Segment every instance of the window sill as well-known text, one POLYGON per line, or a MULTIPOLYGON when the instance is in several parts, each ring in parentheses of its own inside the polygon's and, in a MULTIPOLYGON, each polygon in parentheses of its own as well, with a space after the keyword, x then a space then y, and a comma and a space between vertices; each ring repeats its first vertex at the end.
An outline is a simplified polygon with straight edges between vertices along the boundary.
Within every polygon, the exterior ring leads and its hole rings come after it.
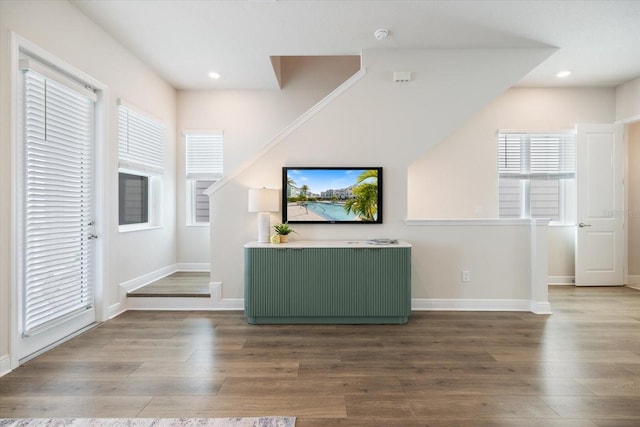
POLYGON ((162 228, 164 227, 160 225, 140 224, 132 224, 128 225, 119 225, 119 232, 122 233, 141 231, 156 229, 162 228))

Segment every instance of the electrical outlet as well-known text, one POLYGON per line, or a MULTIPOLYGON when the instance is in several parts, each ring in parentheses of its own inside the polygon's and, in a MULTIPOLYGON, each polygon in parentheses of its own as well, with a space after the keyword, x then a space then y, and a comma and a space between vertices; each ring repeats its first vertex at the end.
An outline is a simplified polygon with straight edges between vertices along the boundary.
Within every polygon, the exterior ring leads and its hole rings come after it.
POLYGON ((463 270, 462 273, 462 282, 470 282, 470 272, 467 270, 463 270))

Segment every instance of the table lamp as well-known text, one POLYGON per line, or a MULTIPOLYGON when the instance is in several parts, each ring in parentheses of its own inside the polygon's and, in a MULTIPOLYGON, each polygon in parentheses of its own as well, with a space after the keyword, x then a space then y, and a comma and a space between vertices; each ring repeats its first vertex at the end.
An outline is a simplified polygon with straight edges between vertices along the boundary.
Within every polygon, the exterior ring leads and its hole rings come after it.
POLYGON ((258 212, 258 243, 268 243, 270 240, 270 212, 279 212, 279 190, 273 189, 262 188, 260 189, 249 189, 248 198, 248 212, 258 212))

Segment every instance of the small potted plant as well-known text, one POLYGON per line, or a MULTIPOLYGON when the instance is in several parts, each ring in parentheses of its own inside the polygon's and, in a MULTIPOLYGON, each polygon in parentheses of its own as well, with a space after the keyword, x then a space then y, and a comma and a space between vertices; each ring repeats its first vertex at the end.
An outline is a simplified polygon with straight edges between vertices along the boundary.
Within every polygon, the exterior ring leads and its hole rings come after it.
POLYGON ((278 224, 274 225, 274 229, 277 236, 279 236, 279 241, 280 243, 284 243, 288 242, 288 235, 292 232, 296 233, 295 232, 289 225, 288 223, 280 223, 282 224, 278 224))

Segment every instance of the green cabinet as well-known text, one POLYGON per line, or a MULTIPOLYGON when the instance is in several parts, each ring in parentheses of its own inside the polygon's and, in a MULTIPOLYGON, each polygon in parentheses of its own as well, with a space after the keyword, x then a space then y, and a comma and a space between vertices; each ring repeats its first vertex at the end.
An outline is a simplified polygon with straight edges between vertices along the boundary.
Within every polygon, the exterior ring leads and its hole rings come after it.
POLYGON ((250 324, 267 323, 407 323, 411 308, 411 246, 403 241, 395 245, 379 246, 358 242, 297 242, 277 245, 253 243, 245 244, 245 313, 250 324))

